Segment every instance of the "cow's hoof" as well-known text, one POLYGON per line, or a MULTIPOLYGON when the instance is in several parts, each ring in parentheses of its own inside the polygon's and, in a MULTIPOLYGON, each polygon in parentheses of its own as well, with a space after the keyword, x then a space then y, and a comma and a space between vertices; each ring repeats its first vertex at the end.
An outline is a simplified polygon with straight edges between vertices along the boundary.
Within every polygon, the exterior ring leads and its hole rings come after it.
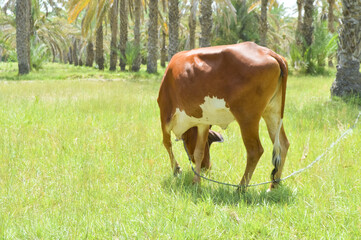
POLYGON ((267 190, 267 192, 270 192, 275 189, 278 188, 279 184, 280 186, 279 182, 274 181, 276 182, 272 182, 267 190))
POLYGON ((237 188, 237 192, 242 193, 242 194, 246 192, 247 187, 243 185, 241 185, 237 188))
POLYGON ((280 184, 280 181, 282 181, 278 179, 274 181, 269 185, 269 187, 267 191, 268 192, 272 191, 274 189, 278 188, 280 184))
POLYGON ((199 185, 200 183, 200 177, 196 175, 193 177, 192 183, 195 185, 199 185))
POLYGON ((173 172, 174 176, 175 177, 181 174, 182 172, 182 170, 180 166, 176 166, 178 167, 175 167, 173 172))

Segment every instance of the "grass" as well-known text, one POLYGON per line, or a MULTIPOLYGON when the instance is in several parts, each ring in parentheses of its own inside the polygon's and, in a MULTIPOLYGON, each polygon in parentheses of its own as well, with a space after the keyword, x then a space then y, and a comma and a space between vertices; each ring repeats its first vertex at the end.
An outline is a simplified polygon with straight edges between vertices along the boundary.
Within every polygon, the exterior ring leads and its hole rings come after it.
MULTIPOLYGON (((361 123, 324 158, 307 171, 285 181, 281 187, 270 193, 266 193, 267 186, 249 188, 246 193, 240 194, 231 189, 203 181, 200 188, 191 184, 193 175, 181 143, 174 142, 174 151, 184 171, 180 177, 173 178, 167 153, 162 144, 158 107, 156 101, 161 75, 148 75, 143 71, 137 74, 104 71, 58 64, 46 64, 44 69, 26 76, 16 77, 16 65, 0 63, 0 239, 274 239, 361 239, 361 167, 361 123)), ((291 146, 284 171, 284 176, 307 165, 323 152, 342 133, 354 122, 359 110, 356 104, 329 100, 329 89, 334 77, 312 77, 290 76, 288 86, 284 124, 291 146)), ((214 128, 223 134, 226 142, 212 145, 211 153, 213 162, 212 171, 203 174, 218 180, 234 183, 239 182, 245 168, 245 152, 237 124, 232 123, 226 131, 214 128)), ((265 150, 252 179, 252 183, 268 181, 272 169, 271 158, 272 145, 263 121, 260 130, 261 141, 265 150)))

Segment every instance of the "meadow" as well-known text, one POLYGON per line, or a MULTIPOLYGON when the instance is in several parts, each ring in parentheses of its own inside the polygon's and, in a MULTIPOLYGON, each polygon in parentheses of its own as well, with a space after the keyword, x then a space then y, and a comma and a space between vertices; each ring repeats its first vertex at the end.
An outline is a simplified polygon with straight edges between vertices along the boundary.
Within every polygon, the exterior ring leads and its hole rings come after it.
MULTIPOLYGON (((0 63, 0 239, 361 239, 361 121, 347 137, 341 141, 310 169, 283 182, 279 188, 267 194, 267 185, 249 188, 245 193, 239 193, 233 188, 217 185, 203 180, 200 187, 192 184, 193 174, 181 142, 174 142, 174 152, 183 169, 182 176, 173 177, 168 155, 162 143, 157 97, 163 69, 156 75, 148 75, 143 70, 139 73, 101 72, 94 69, 49 63, 42 70, 18 78, 16 64, 0 63)), ((309 164, 321 154, 346 130, 353 124, 360 110, 355 101, 330 100, 330 87, 334 79, 334 71, 328 76, 305 76, 291 75, 288 80, 284 125, 289 140, 291 144, 283 174, 285 176, 309 164)), ((237 124, 233 123, 225 130, 215 127, 224 136, 225 142, 213 144, 211 150, 212 170, 201 174, 222 181, 237 184, 241 179, 245 166, 245 151, 237 124)), ((260 137, 265 151, 252 178, 251 184, 270 180, 272 145, 263 120, 260 129, 260 137)))

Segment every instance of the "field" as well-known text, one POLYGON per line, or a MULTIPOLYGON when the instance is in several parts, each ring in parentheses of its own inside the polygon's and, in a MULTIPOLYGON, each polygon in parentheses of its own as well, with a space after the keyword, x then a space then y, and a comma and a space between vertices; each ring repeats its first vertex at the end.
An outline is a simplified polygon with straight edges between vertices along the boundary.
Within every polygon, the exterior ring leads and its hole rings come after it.
MULTIPOLYGON (((167 152, 162 144, 158 105, 156 100, 162 75, 149 75, 143 72, 137 74, 100 72, 96 70, 57 64, 46 64, 42 70, 23 77, 16 77, 16 65, 0 63, 0 239, 361 239, 361 119, 350 135, 341 141, 310 169, 283 182, 281 186, 270 193, 266 193, 267 185, 250 188, 243 194, 234 189, 203 181, 200 187, 191 184, 193 175, 182 144, 174 141, 175 154, 183 169, 183 174, 177 178, 173 177, 167 152)), ((284 124, 291 145, 283 175, 287 175, 309 164, 321 154, 346 130, 353 125, 359 111, 358 105, 338 100, 330 100, 329 90, 334 77, 333 72, 329 77, 289 76, 284 124)), ((225 137, 225 142, 212 144, 211 153, 213 165, 212 170, 201 174, 221 181, 238 184, 245 168, 245 151, 237 124, 233 123, 225 130, 215 127, 225 137)), ((268 181, 272 168, 272 145, 263 120, 260 129, 261 141, 265 150, 252 179, 251 183, 268 181)))

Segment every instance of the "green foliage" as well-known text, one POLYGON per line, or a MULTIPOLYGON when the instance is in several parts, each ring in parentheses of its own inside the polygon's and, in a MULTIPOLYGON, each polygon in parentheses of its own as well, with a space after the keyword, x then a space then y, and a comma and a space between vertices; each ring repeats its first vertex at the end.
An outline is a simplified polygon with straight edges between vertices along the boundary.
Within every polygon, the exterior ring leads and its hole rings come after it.
POLYGON ((17 62, 17 55, 16 51, 9 42, 5 41, 2 37, 2 34, 0 33, 0 50, 2 55, 0 57, 1 57, 0 62, 2 61, 9 62, 17 62))
POLYGON ((257 16, 255 12, 247 13, 249 2, 247 5, 245 1, 231 1, 236 10, 236 19, 225 16, 220 13, 214 17, 215 19, 214 34, 212 42, 212 45, 217 45, 232 44, 247 41, 252 41, 259 42, 258 24, 258 20, 257 16))
POLYGON ((125 59, 124 56, 120 54, 120 52, 117 54, 123 59, 121 60, 125 61, 126 65, 128 65, 129 71, 131 71, 131 68, 136 57, 139 53, 140 50, 132 43, 134 42, 128 41, 126 45, 125 54, 125 59))
POLYGON ((50 56, 50 53, 47 46, 43 43, 34 41, 33 39, 30 50, 31 68, 36 70, 37 71, 42 68, 44 63, 49 60, 50 56))
POLYGON ((332 54, 336 53, 337 47, 337 41, 338 37, 337 33, 333 34, 329 33, 327 27, 327 23, 323 21, 318 21, 315 23, 314 36, 314 40, 310 47, 308 47, 302 55, 302 50, 295 44, 291 44, 290 49, 290 53, 291 63, 294 68, 299 70, 304 73, 317 75, 318 74, 325 74, 326 68, 326 61, 328 56, 332 54))
MULTIPOLYGON (((341 141, 319 162, 305 172, 283 182, 280 188, 268 193, 265 186, 250 188, 243 195, 231 189, 203 181, 200 187, 192 185, 192 173, 182 144, 174 141, 173 148, 177 159, 183 168, 183 174, 177 178, 173 177, 167 152, 163 146, 158 107, 156 102, 161 76, 147 74, 143 68, 140 73, 100 72, 92 68, 76 67, 70 65, 46 63, 44 69, 19 77, 14 63, 0 63, 0 187, 0 239, 215 239, 358 239, 361 235, 360 224, 361 188, 360 147, 361 121, 349 136, 341 141)), ((353 123, 359 111, 358 106, 340 101, 330 101, 329 89, 334 77, 314 76, 290 77, 288 83, 284 125, 291 145, 284 170, 283 176, 308 165, 353 123)), ((225 182, 238 183, 245 168, 245 150, 237 123, 231 123, 226 131, 214 126, 214 130, 219 131, 224 135, 225 143, 212 144, 211 153, 213 165, 211 171, 202 174, 225 182)), ((252 183, 268 180, 271 171, 272 144, 265 125, 261 120, 260 127, 260 139, 265 151, 252 178, 252 183)))

